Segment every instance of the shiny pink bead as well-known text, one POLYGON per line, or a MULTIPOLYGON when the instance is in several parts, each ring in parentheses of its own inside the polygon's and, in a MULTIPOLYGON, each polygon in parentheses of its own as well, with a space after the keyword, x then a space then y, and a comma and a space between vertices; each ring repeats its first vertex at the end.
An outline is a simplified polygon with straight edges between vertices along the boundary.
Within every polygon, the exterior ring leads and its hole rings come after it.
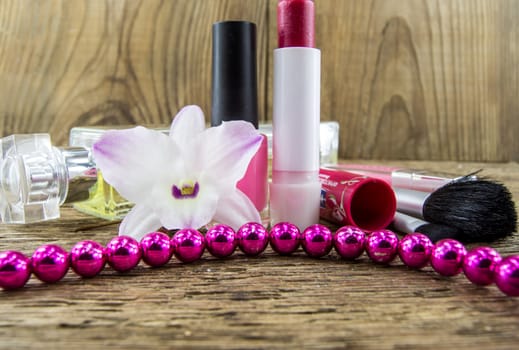
POLYGON ((140 243, 142 254, 142 260, 148 265, 153 267, 157 267, 162 266, 169 262, 173 254, 173 250, 170 239, 167 235, 161 232, 152 232, 147 234, 141 239, 140 243))
POLYGON ((494 279, 497 286, 502 292, 509 296, 519 296, 519 255, 513 255, 515 256, 510 256, 504 259, 496 266, 494 279))
POLYGON ((173 246, 173 250, 176 258, 182 262, 186 263, 193 262, 201 258, 203 254, 205 247, 205 242, 204 237, 198 230, 192 229, 182 229, 175 233, 171 240, 173 246))
POLYGON ((70 251, 70 265, 73 271, 80 276, 87 278, 94 277, 102 271, 106 264, 106 260, 105 248, 100 243, 90 240, 87 240, 76 243, 70 251))
POLYGON ((207 249, 212 256, 219 258, 224 258, 229 256, 233 254, 237 246, 237 240, 235 231, 229 226, 222 224, 217 224, 209 229, 206 233, 205 237, 207 249))
POLYGON ((400 240, 398 247, 398 251, 400 258, 405 264, 411 268, 419 269, 425 267, 429 262, 434 245, 428 237, 420 233, 413 233, 407 235, 400 240))
POLYGON ((127 236, 118 236, 113 238, 112 238, 106 247, 106 252, 108 264, 115 270, 119 272, 125 272, 130 270, 138 264, 141 258, 141 251, 139 243, 134 238, 127 236))
POLYGON ((31 271, 31 266, 30 259, 20 252, 14 251, 7 251, 3 252, 0 252, 0 287, 6 290, 18 289, 24 286, 30 277, 31 271))
POLYGON ((36 249, 32 256, 31 264, 32 266, 32 270, 35 276, 42 281, 48 283, 54 283, 62 279, 68 271, 69 267, 68 253, 62 248, 56 245, 43 245, 36 249))
POLYGON ((468 252, 464 258, 463 267, 464 273, 468 280, 477 285, 491 285, 494 281, 494 271, 498 263, 502 260, 500 255, 496 250, 489 247, 478 247, 468 252))
POLYGON ((333 237, 332 233, 328 227, 318 224, 313 225, 305 229, 302 235, 302 246, 307 255, 314 258, 318 258, 327 255, 330 251, 333 245, 333 237))
POLYGON ((289 255, 296 251, 300 244, 301 239, 301 235, 300 231, 297 226, 287 222, 281 222, 274 225, 271 229, 269 235, 269 239, 272 249, 281 255, 289 255))
POLYGON ((256 256, 262 253, 266 248, 268 244, 269 239, 267 230, 265 228, 262 224, 253 222, 249 222, 240 227, 237 233, 238 246, 242 252, 248 256, 256 256))
POLYGON ((434 270, 441 275, 446 276, 454 276, 458 274, 462 271, 463 261, 466 254, 466 248, 459 242, 452 239, 443 239, 436 243, 431 254, 430 263, 434 270))
POLYGON ((389 230, 381 230, 372 232, 367 238, 366 243, 366 251, 371 260, 377 263, 387 264, 394 260, 397 254, 398 250, 398 239, 397 235, 393 232, 389 230))
POLYGON ((365 248, 366 235, 361 229, 355 226, 343 226, 337 230, 333 238, 333 241, 336 252, 344 259, 353 260, 359 257, 364 252, 365 248))

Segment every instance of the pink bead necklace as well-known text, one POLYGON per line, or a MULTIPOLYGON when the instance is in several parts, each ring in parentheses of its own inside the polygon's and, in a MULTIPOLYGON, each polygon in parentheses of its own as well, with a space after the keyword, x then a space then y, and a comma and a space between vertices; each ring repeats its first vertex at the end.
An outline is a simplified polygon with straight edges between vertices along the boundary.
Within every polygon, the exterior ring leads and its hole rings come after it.
POLYGON ((152 232, 143 237, 140 242, 128 236, 116 236, 105 247, 98 242, 87 240, 76 243, 69 252, 56 245, 44 245, 36 249, 31 258, 17 251, 0 252, 0 287, 7 290, 17 289, 24 286, 32 274, 45 283, 55 283, 62 279, 70 268, 78 275, 85 278, 97 276, 104 268, 107 262, 112 269, 121 272, 129 271, 142 260, 146 264, 153 267, 161 266, 169 262, 173 255, 180 261, 186 263, 195 261, 201 258, 205 249, 214 257, 224 258, 233 254, 237 247, 247 256, 256 256, 263 252, 269 243, 274 251, 282 255, 289 255, 296 251, 300 245, 308 256, 318 258, 327 255, 333 247, 343 259, 350 260, 356 259, 365 252, 372 261, 382 264, 389 264, 398 255, 404 264, 411 268, 420 269, 430 264, 437 273, 444 276, 455 276, 463 272, 472 283, 483 286, 495 283, 502 292, 509 296, 519 296, 519 255, 509 256, 503 259, 492 247, 478 247, 469 251, 458 241, 451 239, 445 239, 433 244, 427 236, 419 233, 412 233, 399 240, 397 235, 389 230, 375 231, 367 235, 359 228, 352 226, 341 227, 333 234, 329 228, 323 225, 312 225, 301 233, 297 227, 290 223, 278 223, 271 228, 270 232, 260 223, 247 223, 235 231, 227 225, 218 224, 209 229, 205 236, 195 229, 182 229, 175 233, 172 238, 161 232, 152 232))

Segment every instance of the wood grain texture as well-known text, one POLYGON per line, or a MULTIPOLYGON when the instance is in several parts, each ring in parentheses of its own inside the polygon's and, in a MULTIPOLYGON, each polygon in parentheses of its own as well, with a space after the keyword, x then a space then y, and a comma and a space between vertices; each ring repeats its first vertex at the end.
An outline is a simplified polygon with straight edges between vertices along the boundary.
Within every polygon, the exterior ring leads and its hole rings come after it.
MULTIPOLYGON (((501 160, 518 159, 519 149, 514 137, 519 131, 518 121, 519 111, 517 99, 518 89, 518 24, 513 19, 519 15, 519 2, 486 0, 462 1, 427 0, 423 1, 405 0, 323 0, 316 2, 316 43, 322 52, 322 119, 338 120, 341 125, 340 156, 347 158, 386 159, 501 160)), ((276 45, 275 25, 270 25, 271 47, 276 45)), ((275 18, 275 0, 270 0, 271 18, 275 18)))
MULTIPOLYGON (((341 124, 340 157, 345 158, 504 161, 519 159, 519 125, 518 78, 519 2, 514 0, 318 0, 317 5, 317 46, 322 49, 322 120, 338 120, 341 124)), ((3 0, 0 6, 0 135, 27 132, 50 132, 56 144, 65 144, 70 127, 82 125, 147 124, 168 124, 175 113, 185 104, 198 104, 210 115, 211 41, 211 24, 219 20, 242 19, 256 22, 258 27, 258 61, 260 112, 264 122, 271 119, 272 103, 272 51, 276 45, 276 0, 145 0, 42 0, 3 0)))
MULTIPOLYGON (((475 287, 461 275, 450 278, 439 277, 429 266, 421 271, 409 270, 398 259, 389 266, 375 265, 364 255, 354 262, 343 261, 333 252, 323 259, 309 259, 300 251, 291 257, 279 257, 269 249, 258 258, 248 258, 238 252, 228 259, 217 260, 206 253, 201 261, 184 265, 174 260, 162 268, 151 269, 141 263, 129 273, 119 274, 108 267, 97 278, 81 279, 70 271, 61 282, 47 286, 32 278, 24 290, 0 293, 0 349, 96 349, 104 347, 126 349, 198 348, 203 349, 282 349, 290 348, 417 349, 514 349, 519 341, 519 298, 505 297, 495 286, 475 287)), ((0 251, 15 249, 29 254, 42 243, 56 243, 69 250, 76 241, 93 239, 106 244, 117 230, 117 225, 86 229, 104 221, 75 212, 72 208, 64 208, 63 217, 56 221, 22 226, 0 225, 0 251)), ((515 198, 519 198, 519 165, 515 163, 506 164, 406 162, 396 162, 392 165, 455 171, 461 174, 485 167, 484 174, 502 182, 509 187, 515 198)), ((492 244, 502 255, 519 254, 519 237, 517 233, 492 244)))
MULTIPOLYGON (((266 22, 267 0, 254 1, 230 0, 208 1, 177 0, 173 1, 145 0, 90 0, 51 1, 9 0, 0 2, 0 15, 3 19, 0 40, 0 77, 2 81, 0 89, 0 135, 27 132, 50 132, 56 144, 66 144, 70 127, 86 125, 169 124, 180 108, 188 104, 199 104, 206 111, 208 121, 211 93, 211 39, 212 23, 223 20, 241 19, 256 22, 258 30, 258 52, 266 52, 266 22)), ((258 75, 266 76, 266 56, 259 56, 258 61, 258 75)), ((259 79, 260 101, 264 101, 265 79, 259 79)), ((264 115, 264 105, 260 105, 260 113, 264 115)))

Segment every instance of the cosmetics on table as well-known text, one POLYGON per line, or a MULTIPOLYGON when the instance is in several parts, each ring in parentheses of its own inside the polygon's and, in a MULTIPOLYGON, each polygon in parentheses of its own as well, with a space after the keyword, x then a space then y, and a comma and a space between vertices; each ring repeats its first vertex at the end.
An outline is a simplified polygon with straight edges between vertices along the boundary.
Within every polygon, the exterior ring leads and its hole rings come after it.
MULTIPOLYGON (((251 123, 258 129, 258 117, 256 51, 256 27, 254 23, 243 21, 226 21, 213 24, 212 82, 212 93, 211 126, 216 126, 226 121, 243 120, 251 123)), ((250 162, 244 177, 238 182, 237 187, 248 196, 260 213, 267 207, 268 185, 268 144, 266 135, 262 135, 263 140, 259 149, 250 162)))
POLYGON ((82 147, 71 147, 63 148, 53 147, 49 134, 17 134, 4 137, 0 141, 0 221, 4 223, 15 224, 29 223, 54 219, 60 217, 60 206, 65 203, 70 203, 88 199, 91 187, 97 182, 97 171, 89 150, 82 147))
POLYGON ((396 211, 396 199, 394 191, 389 184, 382 180, 348 172, 321 168, 319 172, 319 176, 321 183, 320 218, 341 225, 351 225, 356 226, 366 231, 372 231, 386 228, 392 221, 396 211))
POLYGON ((405 169, 376 165, 352 164, 343 163, 334 165, 323 165, 327 169, 347 171, 376 178, 385 181, 393 187, 397 198, 397 211, 415 218, 423 219, 430 224, 427 229, 437 237, 450 235, 465 242, 475 242, 492 241, 511 234, 517 230, 517 214, 511 193, 504 185, 498 182, 480 177, 476 173, 460 176, 429 172, 422 170, 405 169))
MULTIPOLYGON (((102 173, 97 171, 97 180, 90 189, 88 198, 73 203, 74 208, 85 213, 110 220, 122 219, 134 205, 120 195, 116 190, 103 179, 102 173)), ((338 156, 339 124, 334 121, 324 121, 320 123, 320 163, 330 165, 337 163, 338 156)), ((75 127, 70 130, 69 139, 69 147, 91 149, 93 145, 108 129, 121 128, 121 126, 85 126, 81 127, 75 127)), ((268 159, 272 160, 272 124, 268 123, 260 123, 258 129, 260 134, 264 134, 267 138, 268 150, 268 159)), ((169 133, 169 128, 163 127, 155 127, 154 130, 159 130, 165 133, 169 133)))
POLYGON ((320 50, 315 48, 314 22, 315 13, 314 2, 309 0, 281 0, 278 4, 278 48, 274 50, 273 142, 272 181, 270 189, 270 214, 272 223, 290 221, 303 230, 319 221, 319 202, 321 187, 319 180, 319 134, 320 112, 320 50))
MULTIPOLYGON (((318 222, 320 186, 318 174, 319 163, 337 163, 339 124, 332 121, 319 123, 320 81, 320 51, 314 47, 314 5, 312 1, 302 0, 294 1, 284 0, 279 2, 279 49, 275 50, 274 124, 257 124, 256 49, 255 24, 248 22, 236 21, 215 23, 213 30, 214 47, 213 56, 213 95, 212 126, 226 120, 248 120, 266 134, 262 146, 253 159, 242 181, 238 185, 251 199, 260 212, 267 206, 268 159, 272 153, 273 175, 271 198, 273 221, 294 221, 301 229, 318 222)), ((2 186, 0 200, 1 219, 5 222, 18 223, 41 221, 59 217, 59 205, 73 202, 76 209, 105 219, 120 219, 134 206, 121 196, 107 183, 96 168, 90 152, 92 146, 105 131, 114 127, 100 127, 76 127, 70 131, 70 148, 57 148, 52 146, 49 135, 14 135, 2 139, 2 186)))

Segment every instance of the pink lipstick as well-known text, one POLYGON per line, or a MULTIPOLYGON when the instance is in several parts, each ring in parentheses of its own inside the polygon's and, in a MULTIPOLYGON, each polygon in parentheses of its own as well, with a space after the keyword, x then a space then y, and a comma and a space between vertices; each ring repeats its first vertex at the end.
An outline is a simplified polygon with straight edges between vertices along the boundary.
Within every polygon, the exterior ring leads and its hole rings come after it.
POLYGON ((314 5, 313 1, 307 0, 281 0, 278 4, 278 44, 279 48, 290 47, 306 47, 315 48, 315 14, 314 5))
POLYGON ((320 50, 315 48, 314 21, 315 13, 313 0, 281 0, 278 4, 278 36, 279 48, 274 50, 273 144, 272 177, 270 196, 270 210, 272 224, 288 221, 294 223, 301 230, 319 222, 319 207, 320 193, 319 168, 320 83, 320 50))

